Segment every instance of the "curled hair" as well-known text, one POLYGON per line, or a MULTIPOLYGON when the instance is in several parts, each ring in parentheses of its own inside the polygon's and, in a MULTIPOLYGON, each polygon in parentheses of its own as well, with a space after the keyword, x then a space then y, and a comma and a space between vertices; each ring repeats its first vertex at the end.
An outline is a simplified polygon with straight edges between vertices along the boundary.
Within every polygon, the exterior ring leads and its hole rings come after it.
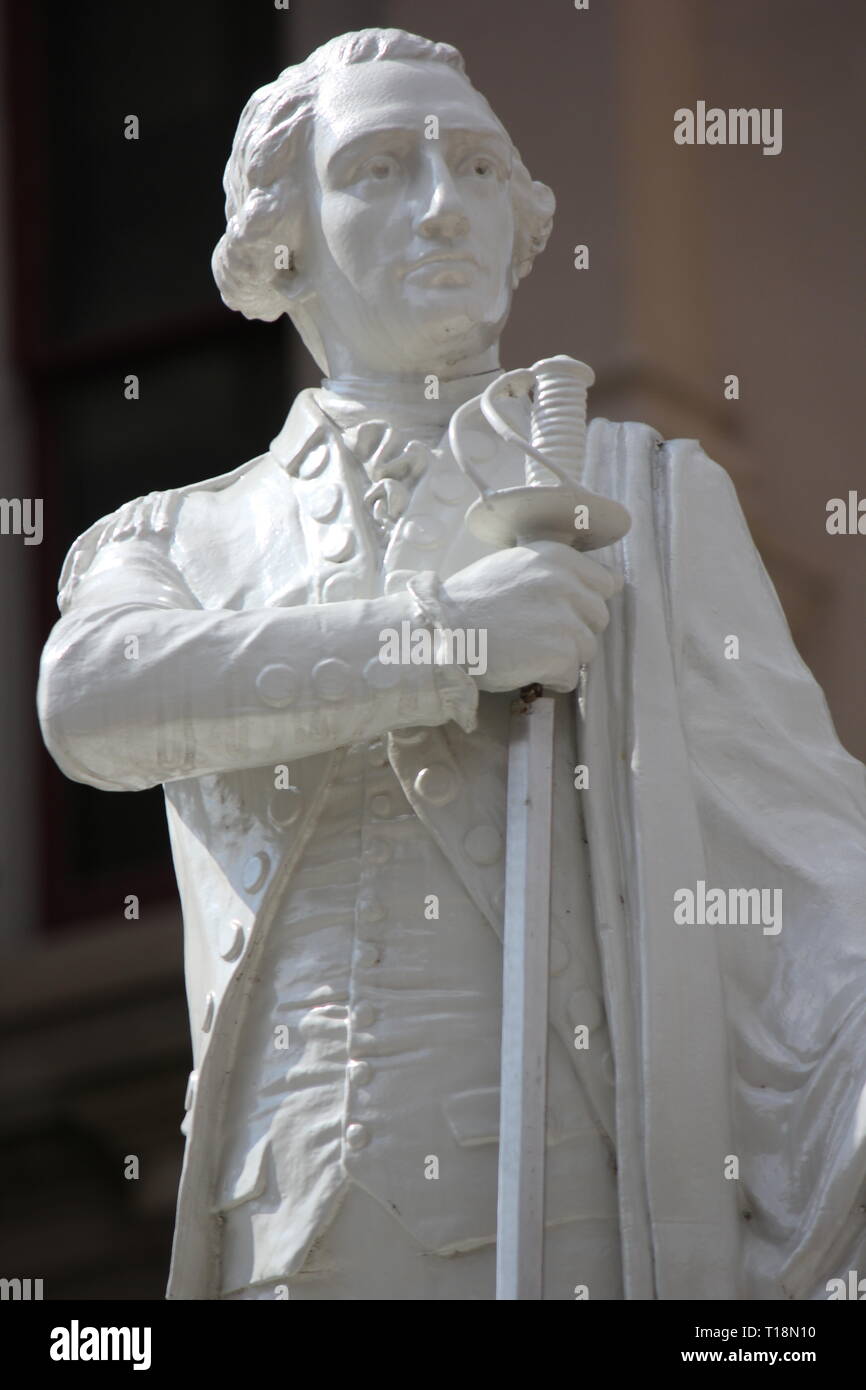
MULTIPOLYGON (((285 69, 276 80, 253 93, 241 115, 223 181, 226 194, 226 230, 213 252, 212 270, 224 303, 251 319, 276 320, 288 307, 280 288, 282 279, 292 274, 302 234, 307 195, 297 172, 298 154, 314 117, 319 83, 332 67, 379 60, 423 60, 443 63, 466 77, 461 53, 448 44, 433 42, 402 30, 372 28, 335 37, 314 51, 303 63, 285 69), (288 246, 290 263, 285 271, 275 267, 275 246, 288 246)), ((511 189, 515 217, 514 282, 528 273, 537 254, 544 248, 551 230, 555 201, 552 190, 531 178, 515 148, 511 189)))

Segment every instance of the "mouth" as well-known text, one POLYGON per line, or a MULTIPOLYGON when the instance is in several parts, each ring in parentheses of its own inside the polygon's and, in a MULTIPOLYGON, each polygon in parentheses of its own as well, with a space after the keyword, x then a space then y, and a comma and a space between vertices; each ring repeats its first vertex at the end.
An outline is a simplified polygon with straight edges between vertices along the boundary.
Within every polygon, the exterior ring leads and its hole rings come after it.
POLYGON ((403 271, 403 278, 416 272, 429 270, 434 276, 435 281, 443 283, 457 282, 468 277, 471 271, 479 269, 479 264, 474 257, 461 253, 440 252, 431 254, 409 264, 403 271))

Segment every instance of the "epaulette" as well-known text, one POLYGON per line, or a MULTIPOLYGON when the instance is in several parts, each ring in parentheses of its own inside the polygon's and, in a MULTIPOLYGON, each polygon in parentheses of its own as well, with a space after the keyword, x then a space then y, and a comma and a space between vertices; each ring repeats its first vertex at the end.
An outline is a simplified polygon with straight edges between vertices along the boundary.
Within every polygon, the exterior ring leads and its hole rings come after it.
POLYGON ((98 520, 76 540, 70 549, 63 564, 58 587, 58 605, 62 613, 68 607, 77 583, 90 567, 99 549, 109 543, 146 535, 159 535, 171 532, 184 496, 183 490, 169 490, 162 492, 154 492, 126 503, 114 512, 98 520))

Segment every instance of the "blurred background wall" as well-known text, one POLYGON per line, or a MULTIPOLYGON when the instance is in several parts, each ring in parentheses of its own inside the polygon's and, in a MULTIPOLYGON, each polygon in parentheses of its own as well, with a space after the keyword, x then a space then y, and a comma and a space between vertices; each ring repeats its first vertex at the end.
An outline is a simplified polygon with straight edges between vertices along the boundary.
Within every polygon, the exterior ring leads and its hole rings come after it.
POLYGON ((826 501, 866 487, 857 411, 862 393, 864 10, 858 0, 726 0, 594 0, 581 12, 568 0, 292 0, 288 11, 267 0, 151 0, 147 6, 7 2, 2 31, 0 185, 0 495, 44 500, 43 544, 0 535, 0 758, 0 882, 2 1077, 0 1081, 0 1276, 44 1278, 46 1298, 162 1298, 181 1155, 180 1123, 189 1056, 180 935, 161 791, 110 796, 64 780, 43 750, 34 714, 38 654, 55 617, 56 578, 67 547, 94 520, 134 496, 220 474, 264 449, 298 390, 318 377, 284 325, 251 324, 223 308, 209 273, 210 252, 223 227, 221 177, 237 118, 250 92, 332 35, 369 25, 396 25, 460 47, 472 78, 511 131, 531 172, 555 188, 559 211, 550 245, 519 292, 503 349, 506 368, 565 351, 594 365, 593 413, 648 421, 668 437, 695 436, 731 474, 803 655, 823 686, 843 744, 866 758, 863 706, 866 538, 826 534, 826 501), (673 110, 696 104, 783 109, 783 153, 769 158, 756 147, 679 147, 673 141, 673 110), (739 376, 739 400, 724 399, 727 375, 739 376), (127 1155, 139 1157, 140 1179, 124 1179, 127 1155), (574 269, 576 245, 589 247, 589 268, 574 269), (123 915, 128 894, 139 897, 139 919, 123 915), (123 137, 129 115, 139 118, 139 139, 123 137), (128 377, 138 377, 138 399, 128 399, 128 377))

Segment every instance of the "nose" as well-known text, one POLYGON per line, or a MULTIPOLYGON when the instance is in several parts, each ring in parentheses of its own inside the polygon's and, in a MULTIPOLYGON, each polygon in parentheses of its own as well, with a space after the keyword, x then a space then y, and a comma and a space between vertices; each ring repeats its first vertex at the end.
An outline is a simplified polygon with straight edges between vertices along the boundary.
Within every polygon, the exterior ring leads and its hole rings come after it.
POLYGON ((440 156, 433 155, 426 170, 420 202, 420 209, 415 228, 421 236, 429 239, 444 238, 453 240, 467 234, 470 225, 459 190, 444 159, 440 156))

